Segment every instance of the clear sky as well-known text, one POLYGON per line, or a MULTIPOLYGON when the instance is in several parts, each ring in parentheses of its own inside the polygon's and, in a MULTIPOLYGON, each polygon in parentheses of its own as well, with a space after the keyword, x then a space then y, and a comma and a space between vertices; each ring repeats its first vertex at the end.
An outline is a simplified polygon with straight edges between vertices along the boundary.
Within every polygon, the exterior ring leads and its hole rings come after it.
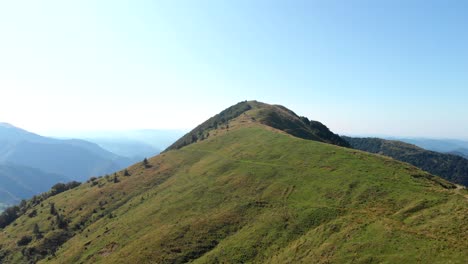
POLYGON ((468 1, 348 1, 279 0, 185 1, 119 1, 79 0, 35 1, 0 1, 0 120, 36 132, 60 130, 95 130, 153 128, 190 128, 238 101, 254 99, 286 106, 297 113, 322 122, 338 133, 455 138, 468 138, 468 1))

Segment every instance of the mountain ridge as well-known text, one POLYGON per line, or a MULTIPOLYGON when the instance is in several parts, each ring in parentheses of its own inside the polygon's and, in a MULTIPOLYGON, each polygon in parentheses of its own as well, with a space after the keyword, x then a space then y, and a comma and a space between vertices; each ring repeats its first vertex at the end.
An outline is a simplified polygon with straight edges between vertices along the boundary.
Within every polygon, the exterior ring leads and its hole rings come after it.
POLYGON ((403 138, 405 137, 400 138, 387 138, 390 140, 396 140, 412 144, 425 149, 428 150, 442 153, 453 154, 467 158, 468 158, 468 141, 460 139, 442 139, 420 138, 403 138))
POLYGON ((66 176, 72 180, 85 180, 91 176, 116 171, 135 162, 134 160, 122 157, 101 148, 97 144, 82 140, 74 139, 63 140, 44 137, 9 124, 0 127, 0 162, 5 163, 13 163, 24 166, 38 169, 48 173, 53 173, 66 176))
POLYGON ((0 232, 0 261, 13 263, 30 261, 42 263, 241 263, 334 263, 355 262, 359 263, 400 262, 463 263, 468 252, 466 218, 468 214, 468 192, 453 184, 410 165, 382 156, 314 140, 305 140, 242 115, 209 131, 209 136, 167 151, 115 174, 96 178, 59 194, 30 200, 18 211, 23 212, 0 232))
POLYGON ((166 149, 165 151, 179 148, 209 137, 210 131, 215 130, 220 126, 229 129, 229 122, 238 119, 243 115, 244 117, 241 122, 258 122, 265 125, 279 130, 300 138, 324 142, 340 146, 349 147, 348 143, 332 132, 324 125, 317 121, 311 121, 305 117, 299 116, 292 111, 281 105, 270 105, 253 100, 251 101, 242 101, 222 111, 218 114, 210 118, 189 132, 166 149))
POLYGON ((443 153, 427 150, 412 144, 394 140, 388 140, 377 138, 355 138, 342 136, 342 138, 348 141, 352 147, 361 150, 391 157, 404 162, 407 162, 417 167, 456 183, 468 186, 468 159, 462 157, 457 155, 443 153))
POLYGON ((76 139, 62 140, 40 136, 9 124, 3 123, 0 126, 0 203, 7 204, 16 204, 22 199, 30 198, 34 195, 47 191, 51 186, 58 182, 81 181, 86 181, 89 177, 117 171, 138 161, 133 159, 122 157, 105 150, 94 143, 76 139))
POLYGON ((8 204, 17 204, 23 199, 28 199, 37 194, 48 191, 53 185, 60 182, 64 183, 71 180, 66 177, 61 175, 43 172, 41 170, 14 164, 4 164, 0 164, 0 202, 8 204))

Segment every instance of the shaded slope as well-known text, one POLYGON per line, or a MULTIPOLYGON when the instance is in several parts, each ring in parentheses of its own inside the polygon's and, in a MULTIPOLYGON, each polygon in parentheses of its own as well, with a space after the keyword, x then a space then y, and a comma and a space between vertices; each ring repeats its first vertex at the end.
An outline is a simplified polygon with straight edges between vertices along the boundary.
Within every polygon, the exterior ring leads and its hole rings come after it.
MULTIPOLYGON (((82 181, 87 179, 91 176, 117 171, 134 163, 132 159, 121 157, 103 149, 96 144, 82 140, 61 140, 52 138, 44 137, 4 123, 0 123, 0 162, 5 163, 12 163, 28 167, 36 168, 48 173, 63 175, 73 180, 78 180, 82 181)), ((2 187, 8 189, 6 185, 2 187)))
POLYGON ((166 149, 169 150, 178 149, 182 147, 206 138, 210 136, 210 131, 218 129, 220 127, 228 129, 230 122, 241 117, 246 121, 260 123, 278 129, 296 137, 328 143, 340 146, 349 147, 348 143, 332 132, 324 125, 317 121, 311 121, 305 117, 301 117, 283 106, 277 105, 271 105, 255 101, 243 101, 224 110, 206 121, 185 135, 166 149))
MULTIPOLYGON (((4 160, 8 162, 13 162, 22 165, 37 168, 43 171, 64 175, 73 180, 86 181, 89 177, 117 171, 122 168, 124 164, 120 165, 111 159, 105 158, 97 154, 77 146, 67 144, 43 143, 39 143, 23 141, 19 143, 6 154, 4 160)), ((127 166, 132 163, 128 162, 127 166)))
POLYGON ((462 190, 455 190, 454 185, 409 165, 383 157, 319 142, 296 138, 255 122, 236 121, 229 124, 229 129, 219 129, 206 139, 177 150, 170 151, 150 159, 148 165, 137 164, 128 169, 130 176, 119 175, 101 178, 55 196, 30 209, 37 210, 37 216, 31 217, 24 215, 0 232, 0 257, 5 262, 23 262, 27 259, 42 259, 41 263, 180 263, 184 262, 207 263, 225 262, 234 263, 250 262, 265 263, 341 263, 345 262, 372 263, 376 262, 399 263, 421 262, 426 263, 462 263, 468 253, 467 201, 462 190), (23 245, 16 244, 25 236, 31 236, 33 240, 23 245), (37 239, 33 232, 36 223, 43 237, 37 239), (59 217, 50 214, 51 202, 58 213, 59 217), (58 219, 65 221, 68 227, 59 228, 58 219))
POLYGON ((23 166, 11 164, 0 164, 0 203, 15 204, 19 202, 23 199, 30 198, 34 195, 48 190, 55 184, 59 182, 67 182, 70 180, 65 177, 57 174, 47 173, 40 170, 23 166))
POLYGON ((387 140, 376 138, 360 138, 342 137, 350 143, 352 147, 358 149, 372 153, 376 153, 394 158, 394 159, 409 163, 424 170, 453 182, 468 186, 468 159, 456 155, 446 154, 425 150, 414 145, 398 141, 387 140))

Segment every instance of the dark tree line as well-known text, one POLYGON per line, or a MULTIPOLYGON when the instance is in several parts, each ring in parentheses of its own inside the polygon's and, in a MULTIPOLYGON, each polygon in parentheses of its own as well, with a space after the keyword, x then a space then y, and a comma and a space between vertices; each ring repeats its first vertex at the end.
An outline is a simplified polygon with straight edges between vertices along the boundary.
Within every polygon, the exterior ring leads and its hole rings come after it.
POLYGON ((350 143, 353 148, 373 153, 376 153, 391 157, 397 160, 409 163, 417 167, 430 173, 441 177, 452 182, 468 186, 468 159, 463 158, 455 155, 440 153, 423 149, 411 144, 406 143, 399 141, 386 140, 377 138, 362 138, 342 137, 350 143))
MULTIPOLYGON (((0 214, 0 228, 4 228, 13 222, 31 208, 40 203, 48 198, 68 190, 77 187, 81 183, 74 181, 67 183, 59 183, 54 185, 51 190, 47 192, 40 195, 34 196, 28 201, 24 200, 23 199, 19 205, 10 207, 0 214)), ((34 217, 35 215, 32 211, 29 217, 34 217)))
POLYGON ((185 135, 173 144, 164 151, 175 149, 179 149, 185 146, 203 139, 207 138, 207 132, 212 129, 217 129, 219 126, 224 125, 228 128, 228 122, 233 119, 239 116, 243 113, 251 109, 251 105, 246 101, 237 103, 237 104, 226 109, 221 112, 213 117, 209 119, 185 135))

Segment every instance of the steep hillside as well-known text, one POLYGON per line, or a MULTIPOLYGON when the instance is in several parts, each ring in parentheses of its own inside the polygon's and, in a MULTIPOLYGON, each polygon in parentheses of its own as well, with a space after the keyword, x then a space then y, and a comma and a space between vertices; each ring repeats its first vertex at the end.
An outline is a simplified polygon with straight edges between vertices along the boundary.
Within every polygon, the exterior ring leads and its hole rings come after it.
POLYGON ((34 195, 39 193, 48 191, 53 185, 59 182, 67 182, 71 180, 61 175, 46 173, 37 169, 27 167, 13 164, 0 164, 0 203, 9 204, 14 204, 18 203, 23 199, 31 198, 34 195))
POLYGON ((350 143, 353 148, 369 152, 388 156, 400 161, 407 162, 417 167, 453 182, 468 186, 468 159, 456 155, 446 154, 425 150, 414 145, 398 141, 394 141, 375 138, 360 138, 342 137, 350 143))
MULTIPOLYGON (((0 123, 0 163, 12 163, 28 167, 36 168, 48 173, 63 175, 69 179, 82 181, 88 179, 90 176, 113 172, 121 169, 134 163, 136 160, 121 157, 103 149, 97 145, 83 140, 60 140, 51 138, 43 137, 5 123, 0 123)), ((7 188, 7 186, 0 186, 0 187, 7 188)))
POLYGON ((310 121, 308 118, 299 116, 290 110, 280 105, 271 105, 255 101, 244 101, 230 107, 209 119, 185 135, 169 147, 168 150, 178 149, 182 147, 206 138, 210 135, 210 131, 216 130, 219 128, 224 128, 229 129, 229 122, 234 119, 241 117, 244 122, 256 122, 278 129, 296 137, 328 143, 348 147, 348 143, 332 132, 324 125, 317 121, 310 121))
POLYGON ((463 263, 468 253, 468 193, 451 183, 404 163, 380 156, 317 141, 302 139, 253 119, 248 115, 240 115, 210 131, 208 135, 186 146, 171 150, 115 174, 91 180, 73 189, 51 196, 31 200, 20 209, 0 234, 0 263, 20 263, 29 261, 43 263, 241 263, 350 263, 463 263))

